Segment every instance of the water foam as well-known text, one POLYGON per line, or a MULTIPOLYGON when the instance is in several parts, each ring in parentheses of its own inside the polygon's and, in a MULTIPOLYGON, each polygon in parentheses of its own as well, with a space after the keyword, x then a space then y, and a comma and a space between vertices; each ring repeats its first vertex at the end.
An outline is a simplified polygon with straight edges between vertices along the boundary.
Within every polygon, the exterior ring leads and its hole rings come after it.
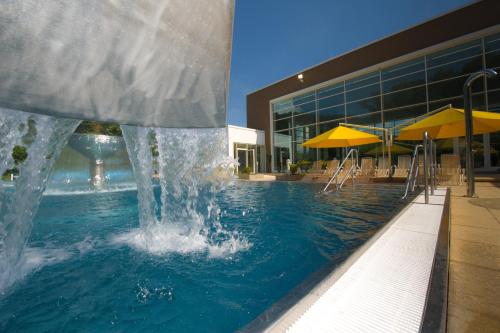
POLYGON ((216 201, 217 193, 234 182, 233 168, 235 161, 227 158, 227 132, 225 128, 205 129, 172 129, 160 128, 152 129, 129 126, 122 126, 131 162, 137 181, 139 205, 139 214, 140 228, 114 237, 113 242, 128 245, 137 250, 149 252, 154 255, 162 255, 173 252, 182 254, 206 252, 210 257, 226 257, 239 251, 247 249, 252 245, 239 233, 226 231, 220 223, 221 213, 216 201), (157 144, 159 153, 158 159, 161 194, 160 203, 156 202, 153 192, 151 179, 153 160, 151 150, 151 144, 157 144))
POLYGON ((236 234, 228 235, 227 240, 214 242, 206 235, 196 230, 189 229, 185 225, 173 224, 165 225, 157 225, 147 229, 140 228, 134 229, 122 234, 111 237, 111 242, 115 244, 124 244, 136 250, 146 252, 158 256, 162 256, 171 253, 183 254, 206 253, 209 258, 227 258, 231 255, 239 251, 247 250, 252 245, 247 240, 236 234))

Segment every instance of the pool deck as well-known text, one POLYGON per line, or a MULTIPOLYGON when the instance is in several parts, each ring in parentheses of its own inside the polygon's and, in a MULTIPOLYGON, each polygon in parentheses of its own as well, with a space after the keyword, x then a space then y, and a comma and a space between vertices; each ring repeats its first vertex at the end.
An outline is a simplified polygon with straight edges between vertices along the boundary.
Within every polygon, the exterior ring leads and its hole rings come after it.
POLYGON ((500 183, 476 182, 476 191, 478 198, 465 198, 466 186, 452 186, 451 199, 450 253, 449 276, 448 305, 448 332, 500 332, 500 183))
POLYGON ((305 297, 287 311, 266 329, 270 332, 419 332, 423 319, 437 242, 445 205, 446 189, 440 187, 430 199, 430 204, 424 204, 424 198, 421 194, 369 241, 352 255, 349 259, 319 284, 305 297))

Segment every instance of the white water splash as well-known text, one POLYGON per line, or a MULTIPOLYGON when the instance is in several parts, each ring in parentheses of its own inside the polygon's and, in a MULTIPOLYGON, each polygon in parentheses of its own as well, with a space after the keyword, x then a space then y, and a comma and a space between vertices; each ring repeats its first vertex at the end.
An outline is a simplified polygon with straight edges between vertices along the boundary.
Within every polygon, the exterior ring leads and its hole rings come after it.
MULTIPOLYGON (((69 119, 62 119, 46 116, 26 114, 21 112, 1 109, 0 113, 3 120, 13 116, 18 118, 19 126, 26 126, 26 132, 22 136, 17 133, 13 133, 14 144, 22 144, 28 147, 27 151, 28 157, 19 168, 19 176, 13 189, 6 190, 0 187, 2 203, 0 209, 0 292, 23 276, 21 259, 24 249, 32 228, 32 220, 36 213, 51 170, 54 163, 69 137, 81 121, 69 119)), ((0 159, 7 159, 8 149, 2 152, 0 159)), ((7 129, 7 134, 14 132, 7 129)), ((0 133, 1 138, 4 133, 0 133)))
POLYGON ((227 158, 227 131, 223 129, 151 129, 122 126, 129 153, 138 184, 139 212, 140 228, 113 238, 113 242, 126 244, 138 250, 146 251, 155 255, 163 255, 170 252, 182 253, 205 252, 212 257, 223 257, 248 248, 252 245, 238 233, 225 230, 220 223, 220 210, 216 203, 216 194, 235 180, 231 166, 236 162, 227 158), (151 180, 152 174, 152 162, 150 145, 153 131, 158 145, 159 174, 161 191, 161 208, 159 213, 154 195, 151 180))

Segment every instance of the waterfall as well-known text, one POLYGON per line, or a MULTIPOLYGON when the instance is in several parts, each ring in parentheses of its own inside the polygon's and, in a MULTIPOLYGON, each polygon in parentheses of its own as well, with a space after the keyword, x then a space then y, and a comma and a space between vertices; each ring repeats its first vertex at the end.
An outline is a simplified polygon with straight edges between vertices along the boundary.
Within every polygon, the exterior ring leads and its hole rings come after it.
POLYGON ((223 128, 199 129, 142 128, 131 126, 122 126, 123 132, 137 181, 138 191, 140 228, 116 237, 115 242, 125 243, 137 249, 160 255, 170 252, 188 253, 205 251, 212 256, 226 255, 248 247, 248 242, 237 234, 229 232, 223 228, 220 222, 220 211, 216 202, 216 194, 234 181, 232 167, 236 161, 227 158, 227 130, 223 128), (158 146, 159 177, 161 193, 160 198, 161 213, 158 215, 151 177, 153 177, 151 143, 153 136, 158 146))
POLYGON ((36 213, 52 167, 69 137, 73 133, 80 121, 25 113, 11 110, 0 109, 0 120, 3 124, 0 128, 0 160, 2 160, 2 172, 14 165, 11 156, 13 145, 22 145, 27 146, 28 157, 19 168, 19 176, 12 189, 0 187, 0 197, 1 201, 0 210, 0 292, 4 290, 23 275, 22 262, 21 257, 32 228, 32 220, 36 213))
POLYGON ((156 223, 156 211, 157 207, 153 191, 152 173, 153 167, 152 160, 153 162, 150 144, 150 135, 154 132, 149 128, 121 125, 122 131, 126 144, 129 157, 136 180, 138 193, 139 209, 139 217, 140 225, 145 228, 156 223))

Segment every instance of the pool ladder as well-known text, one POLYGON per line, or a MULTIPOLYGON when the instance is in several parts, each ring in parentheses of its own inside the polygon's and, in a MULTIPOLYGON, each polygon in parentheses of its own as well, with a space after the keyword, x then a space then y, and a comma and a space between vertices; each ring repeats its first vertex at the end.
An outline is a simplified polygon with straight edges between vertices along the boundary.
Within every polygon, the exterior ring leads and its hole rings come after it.
POLYGON ((425 204, 429 203, 429 188, 432 195, 437 186, 437 159, 436 144, 430 139, 426 131, 423 136, 423 145, 420 144, 416 145, 414 151, 410 167, 408 171, 405 192, 402 199, 407 199, 410 192, 413 192, 418 184, 419 171, 420 167, 419 158, 419 151, 423 151, 423 168, 424 170, 423 175, 425 186, 425 204))
POLYGON ((358 150, 352 148, 348 153, 331 178, 323 190, 323 192, 327 192, 328 188, 335 182, 336 191, 340 190, 350 175, 352 179, 353 189, 354 187, 354 183, 355 175, 357 171, 357 162, 359 158, 358 150), (344 165, 348 159, 351 159, 351 166, 349 170, 343 174, 340 174, 343 169, 344 165))

